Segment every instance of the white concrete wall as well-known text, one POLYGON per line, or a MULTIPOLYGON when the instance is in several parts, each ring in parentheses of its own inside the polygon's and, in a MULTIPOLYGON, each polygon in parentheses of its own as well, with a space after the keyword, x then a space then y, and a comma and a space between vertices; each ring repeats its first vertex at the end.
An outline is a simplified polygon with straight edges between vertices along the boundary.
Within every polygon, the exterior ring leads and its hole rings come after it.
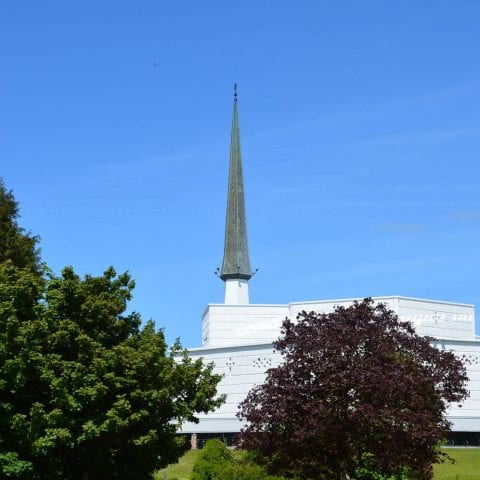
POLYGON ((457 357, 464 361, 469 379, 468 387, 470 395, 461 407, 456 404, 451 404, 447 412, 447 417, 453 424, 453 431, 480 431, 480 341, 469 342, 446 340, 438 340, 437 347, 441 349, 454 351, 457 357))
POLYGON ((200 424, 186 423, 181 430, 186 433, 225 432, 239 432, 241 425, 240 421, 235 417, 238 410, 238 405, 246 396, 249 390, 255 386, 264 382, 268 368, 277 366, 281 362, 281 357, 278 353, 274 352, 271 343, 261 345, 194 349, 189 351, 191 357, 195 359, 202 357, 206 363, 215 362, 215 372, 223 375, 218 390, 218 394, 227 394, 226 402, 216 411, 207 415, 200 416, 200 424))
POLYGON ((445 339, 458 340, 475 340, 475 330, 474 305, 458 304, 447 302, 424 300, 398 297, 398 306, 395 310, 401 320, 411 322, 418 334, 445 339))
POLYGON ((242 305, 249 304, 249 299, 248 280, 242 279, 227 279, 225 282, 225 304, 232 305, 242 305))
MULTIPOLYGON (((287 317, 295 319, 300 311, 332 312, 336 306, 342 305, 346 307, 352 304, 355 299, 341 299, 306 302, 298 302, 282 305, 239 305, 209 304, 203 316, 202 323, 202 347, 213 347, 254 344, 271 342, 279 338, 282 321, 287 317)), ((401 320, 411 322, 419 334, 454 340, 475 340, 474 306, 448 302, 419 299, 395 296, 390 297, 374 297, 375 301, 384 303, 399 315, 401 320)))
POLYGON ((202 323, 202 346, 207 347, 215 347, 264 343, 271 342, 279 336, 281 324, 289 314, 289 305, 239 305, 209 304, 203 316, 202 323))
MULTIPOLYGON (((374 301, 384 303, 397 314, 402 321, 410 321, 418 334, 446 339, 475 340, 475 329, 474 306, 465 304, 396 296, 389 297, 373 297, 374 301)), ((290 318, 295 318, 302 309, 308 312, 312 311, 328 313, 333 311, 336 306, 350 306, 355 299, 341 299, 339 300, 332 300, 290 303, 290 318)))

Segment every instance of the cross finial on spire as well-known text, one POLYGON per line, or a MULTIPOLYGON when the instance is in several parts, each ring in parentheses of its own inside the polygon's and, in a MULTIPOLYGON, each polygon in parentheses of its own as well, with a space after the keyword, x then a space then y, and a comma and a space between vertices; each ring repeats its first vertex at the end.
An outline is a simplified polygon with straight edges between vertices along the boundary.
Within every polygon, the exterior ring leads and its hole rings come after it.
POLYGON ((236 101, 238 96, 237 87, 237 83, 234 83, 234 98, 236 101))

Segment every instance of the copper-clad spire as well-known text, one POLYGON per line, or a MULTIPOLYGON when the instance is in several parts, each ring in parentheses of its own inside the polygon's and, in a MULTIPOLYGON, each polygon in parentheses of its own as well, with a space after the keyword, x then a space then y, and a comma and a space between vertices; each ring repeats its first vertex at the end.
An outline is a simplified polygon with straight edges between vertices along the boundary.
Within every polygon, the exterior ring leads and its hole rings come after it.
POLYGON ((242 166, 239 123, 238 118, 238 105, 237 83, 234 87, 233 117, 232 122, 230 158, 227 207, 225 237, 224 254, 222 268, 220 274, 221 280, 236 279, 249 280, 253 274, 251 268, 248 250, 247 229, 245 207, 242 166))

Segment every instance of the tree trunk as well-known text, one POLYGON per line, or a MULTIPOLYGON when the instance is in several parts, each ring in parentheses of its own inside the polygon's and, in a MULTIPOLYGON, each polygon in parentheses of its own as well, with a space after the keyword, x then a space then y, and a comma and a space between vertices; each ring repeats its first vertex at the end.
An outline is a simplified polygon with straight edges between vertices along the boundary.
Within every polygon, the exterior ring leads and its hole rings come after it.
POLYGON ((347 472, 346 466, 345 462, 341 462, 339 466, 340 466, 340 471, 339 480, 350 480, 350 478, 347 472))

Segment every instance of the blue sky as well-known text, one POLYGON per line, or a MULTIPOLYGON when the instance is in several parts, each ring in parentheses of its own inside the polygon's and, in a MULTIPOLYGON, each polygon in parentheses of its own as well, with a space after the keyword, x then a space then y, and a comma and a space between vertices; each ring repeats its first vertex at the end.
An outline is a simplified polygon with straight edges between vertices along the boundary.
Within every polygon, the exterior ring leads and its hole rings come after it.
POLYGON ((212 273, 222 260, 233 81, 239 83, 239 103, 251 260, 260 271, 250 284, 251 302, 266 303, 397 294, 480 304, 480 62, 480 2, 470 1, 301 1, 185 2, 102 0, 76 2, 19 0, 2 4, 0 20, 0 174, 21 203, 22 225, 42 237, 43 258, 57 271, 71 264, 81 273, 100 273, 108 264, 130 272, 138 282, 132 307, 165 328, 169 342, 179 335, 186 346, 201 345, 201 314, 208 303, 223 302, 223 283, 212 273))

